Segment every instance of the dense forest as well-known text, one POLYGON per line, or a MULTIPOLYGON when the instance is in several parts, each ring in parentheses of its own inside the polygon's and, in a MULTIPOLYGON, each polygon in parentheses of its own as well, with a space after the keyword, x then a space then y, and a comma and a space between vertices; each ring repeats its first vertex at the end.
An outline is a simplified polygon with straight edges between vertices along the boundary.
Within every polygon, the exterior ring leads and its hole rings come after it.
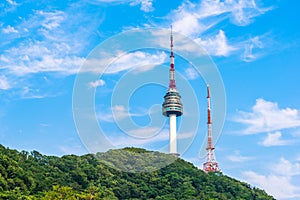
POLYGON ((249 184, 241 182, 219 173, 205 173, 189 163, 179 158, 174 160, 174 156, 157 152, 152 152, 137 148, 128 148, 117 150, 111 150, 105 153, 89 154, 81 156, 71 155, 67 155, 60 157, 43 155, 36 151, 30 152, 13 150, 4 147, 0 144, 0 199, 22 200, 43 199, 47 200, 64 199, 70 200, 75 199, 89 200, 104 199, 110 200, 117 199, 155 199, 163 200, 182 199, 189 200, 196 199, 209 200, 216 199, 220 200, 235 199, 259 199, 264 200, 273 198, 260 189, 251 187, 249 184), (149 163, 158 163, 154 166, 161 166, 161 169, 149 168, 144 172, 149 163), (162 165, 171 161, 175 161, 168 165, 164 166, 162 165))

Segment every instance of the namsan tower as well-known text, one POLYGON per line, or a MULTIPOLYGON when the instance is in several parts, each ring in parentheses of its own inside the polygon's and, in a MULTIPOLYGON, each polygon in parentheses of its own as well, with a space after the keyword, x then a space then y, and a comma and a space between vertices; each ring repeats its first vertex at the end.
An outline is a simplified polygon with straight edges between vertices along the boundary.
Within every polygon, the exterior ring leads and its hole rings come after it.
POLYGON ((181 102, 181 97, 176 87, 175 80, 174 56, 173 47, 173 38, 172 27, 171 25, 170 46, 170 64, 169 77, 170 81, 169 83, 169 87, 165 96, 164 97, 164 102, 162 105, 162 112, 164 116, 169 117, 170 124, 169 135, 169 153, 178 156, 180 155, 177 152, 177 146, 176 125, 176 117, 181 116, 183 113, 183 106, 181 102))
POLYGON ((206 150, 207 151, 206 160, 204 164, 203 165, 203 170, 206 172, 220 172, 220 170, 217 162, 214 156, 214 149, 212 138, 212 129, 211 112, 211 108, 210 103, 211 105, 210 98, 210 88, 208 84, 207 87, 207 93, 208 111, 207 109, 208 114, 207 115, 208 119, 207 123, 208 127, 208 134, 207 138, 208 140, 206 150))

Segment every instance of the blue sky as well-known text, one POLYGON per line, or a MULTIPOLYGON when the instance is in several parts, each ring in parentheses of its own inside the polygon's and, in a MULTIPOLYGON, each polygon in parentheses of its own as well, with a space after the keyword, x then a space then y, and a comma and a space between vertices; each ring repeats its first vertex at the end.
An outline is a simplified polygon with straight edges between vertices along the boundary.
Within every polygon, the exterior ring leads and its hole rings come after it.
POLYGON ((169 49, 169 38, 168 31, 171 23, 174 30, 174 44, 177 87, 182 96, 185 114, 177 121, 183 128, 178 131, 179 144, 183 158, 202 168, 206 130, 206 84, 219 78, 208 79, 205 70, 199 74, 190 61, 177 54, 192 51, 191 46, 185 44, 181 36, 186 37, 199 46, 201 56, 211 59, 209 71, 218 70, 225 90, 226 102, 216 87, 212 87, 212 110, 214 138, 217 142, 215 153, 223 173, 252 184, 265 190, 279 199, 300 199, 300 115, 299 58, 300 52, 299 1, 293 0, 248 0, 157 1, 153 0, 93 0, 71 1, 21 1, 7 0, 0 3, 0 128, 0 143, 10 148, 29 151, 36 150, 48 155, 83 154, 98 149, 99 145, 106 148, 103 142, 95 140, 95 146, 87 142, 86 138, 93 140, 87 129, 86 133, 79 127, 88 128, 88 124, 81 125, 83 119, 88 121, 89 117, 82 114, 77 109, 76 93, 79 85, 82 93, 77 93, 83 101, 90 96, 92 118, 95 118, 111 147, 136 146, 154 150, 165 151, 168 143, 168 124, 159 111, 168 82, 169 49), (119 40, 129 31, 147 30, 147 28, 156 28, 152 33, 157 48, 147 48, 150 44, 137 44, 138 38, 119 40), (110 65, 105 70, 99 62, 90 69, 83 68, 93 61, 94 53, 100 53, 110 65), (226 115, 222 132, 218 132, 222 122, 222 112, 218 106, 226 103, 226 115), (126 52, 121 44, 127 42, 141 47, 126 52), (84 84, 78 80, 85 74, 90 74, 90 81, 84 84))

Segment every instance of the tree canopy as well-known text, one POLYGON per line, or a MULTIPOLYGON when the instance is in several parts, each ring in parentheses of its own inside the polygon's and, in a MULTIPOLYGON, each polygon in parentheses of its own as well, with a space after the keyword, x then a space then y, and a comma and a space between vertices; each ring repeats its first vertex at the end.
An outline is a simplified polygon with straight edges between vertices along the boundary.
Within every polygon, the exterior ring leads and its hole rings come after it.
POLYGON ((105 153, 89 154, 80 156, 72 155, 67 155, 60 157, 43 155, 36 151, 30 152, 13 150, 4 147, 0 144, 0 199, 14 200, 18 199, 27 200, 42 199, 47 200, 66 199, 70 200, 74 199, 87 200, 105 199, 109 200, 118 199, 155 199, 159 200, 182 199, 201 199, 205 200, 224 199, 256 199, 258 200, 275 199, 261 189, 255 188, 246 183, 241 182, 220 173, 206 173, 180 158, 174 160, 174 156, 157 152, 153 152, 138 148, 127 148, 115 150, 111 150, 105 153), (158 163, 155 165, 163 168, 149 168, 149 163, 158 163), (163 165, 169 161, 173 161, 168 165, 163 165))

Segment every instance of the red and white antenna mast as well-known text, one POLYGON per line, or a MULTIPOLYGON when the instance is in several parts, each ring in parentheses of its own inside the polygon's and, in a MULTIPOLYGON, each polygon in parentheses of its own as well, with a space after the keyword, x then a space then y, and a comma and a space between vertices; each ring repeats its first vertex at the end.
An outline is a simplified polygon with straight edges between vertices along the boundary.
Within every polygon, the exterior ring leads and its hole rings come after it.
POLYGON ((206 157, 206 161, 203 165, 203 170, 206 172, 220 172, 220 170, 217 162, 214 156, 214 148, 212 140, 212 128, 211 115, 210 96, 210 88, 208 84, 207 86, 207 90, 208 112, 208 119, 207 123, 208 127, 208 141, 206 149, 207 153, 206 157))

